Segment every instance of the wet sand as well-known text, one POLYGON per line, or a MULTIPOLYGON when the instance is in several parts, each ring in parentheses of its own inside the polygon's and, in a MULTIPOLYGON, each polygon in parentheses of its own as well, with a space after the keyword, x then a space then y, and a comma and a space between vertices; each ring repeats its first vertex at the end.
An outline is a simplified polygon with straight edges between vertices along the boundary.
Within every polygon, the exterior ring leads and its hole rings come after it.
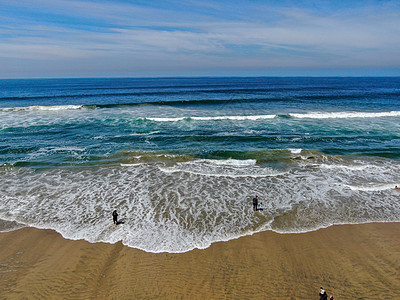
POLYGON ((196 250, 179 254, 160 253, 154 254, 127 247, 119 243, 113 245, 102 243, 91 244, 85 241, 72 241, 64 239, 55 231, 26 228, 0 234, 0 299, 280 299, 319 299, 318 292, 321 285, 336 299, 397 299, 400 289, 400 223, 371 223, 373 224, 335 226, 304 234, 278 234, 271 232, 260 233, 227 242, 219 242, 204 250, 196 250))

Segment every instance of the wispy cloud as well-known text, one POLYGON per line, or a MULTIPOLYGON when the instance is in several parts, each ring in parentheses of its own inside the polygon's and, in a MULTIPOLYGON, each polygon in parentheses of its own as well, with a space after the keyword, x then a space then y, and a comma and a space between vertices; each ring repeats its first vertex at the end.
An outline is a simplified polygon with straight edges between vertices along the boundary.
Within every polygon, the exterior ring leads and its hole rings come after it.
POLYGON ((216 70, 242 70, 280 68, 400 68, 400 8, 391 2, 385 3, 370 1, 367 6, 361 6, 319 10, 309 6, 279 5, 268 6, 256 2, 248 6, 241 6, 240 1, 228 4, 223 2, 174 1, 155 3, 151 6, 133 4, 129 1, 90 1, 42 0, 32 1, 22 0, 13 4, 0 6, 0 63, 4 66, 1 77, 22 72, 21 67, 14 64, 17 60, 24 64, 22 77, 34 73, 39 62, 47 64, 48 76, 62 76, 71 73, 71 64, 79 65, 76 71, 92 76, 110 74, 147 74, 180 74, 181 70, 190 70, 191 74, 196 74, 196 70, 212 74, 216 70))

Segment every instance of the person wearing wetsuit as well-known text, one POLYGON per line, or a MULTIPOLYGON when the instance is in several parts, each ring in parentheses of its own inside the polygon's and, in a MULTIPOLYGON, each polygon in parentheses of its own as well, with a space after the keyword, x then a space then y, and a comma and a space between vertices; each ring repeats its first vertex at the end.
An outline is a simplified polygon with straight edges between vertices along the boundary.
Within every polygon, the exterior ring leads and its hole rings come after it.
POLYGON ((113 223, 117 225, 118 225, 118 215, 116 210, 114 210, 112 214, 113 218, 113 223))
POLYGON ((253 199, 253 210, 256 211, 257 211, 258 205, 258 196, 256 195, 253 199))

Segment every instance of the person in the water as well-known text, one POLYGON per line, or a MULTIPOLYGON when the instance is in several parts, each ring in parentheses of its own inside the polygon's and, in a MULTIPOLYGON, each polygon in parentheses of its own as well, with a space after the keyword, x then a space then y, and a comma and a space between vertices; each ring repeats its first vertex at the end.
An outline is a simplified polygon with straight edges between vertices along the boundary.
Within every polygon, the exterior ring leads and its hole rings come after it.
POLYGON ((256 195, 253 199, 253 210, 256 211, 257 211, 258 205, 258 196, 256 195))
POLYGON ((117 225, 118 225, 118 214, 116 210, 114 210, 112 214, 113 218, 113 223, 117 225))

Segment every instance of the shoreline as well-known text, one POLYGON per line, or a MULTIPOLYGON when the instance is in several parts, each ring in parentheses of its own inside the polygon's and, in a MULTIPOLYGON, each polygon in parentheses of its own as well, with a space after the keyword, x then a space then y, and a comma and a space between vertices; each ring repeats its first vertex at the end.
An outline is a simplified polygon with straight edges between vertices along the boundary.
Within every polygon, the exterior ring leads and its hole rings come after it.
POLYGON ((83 238, 75 238, 65 237, 62 233, 55 229, 49 228, 44 228, 27 225, 22 224, 15 221, 11 221, 0 219, 0 228, 2 227, 1 225, 10 225, 15 227, 2 230, 0 230, 0 235, 4 233, 8 233, 19 230, 24 229, 28 229, 44 231, 50 231, 60 235, 61 238, 67 241, 72 241, 87 242, 90 244, 103 244, 114 245, 120 243, 125 247, 141 251, 146 253, 157 254, 167 253, 170 254, 181 254, 189 252, 196 250, 205 250, 209 248, 214 244, 219 243, 227 243, 231 241, 236 240, 247 237, 268 232, 279 235, 288 235, 307 234, 334 227, 359 225, 374 224, 397 223, 400 224, 400 221, 376 221, 361 223, 353 223, 335 224, 307 231, 290 232, 281 232, 270 229, 256 231, 249 233, 232 237, 228 239, 224 240, 211 241, 208 246, 203 248, 197 247, 192 248, 188 250, 173 252, 167 251, 163 251, 157 252, 144 249, 124 244, 122 240, 116 242, 100 241, 90 241, 83 238))
POLYGON ((278 298, 301 299, 317 299, 320 286, 324 287, 329 295, 334 295, 335 299, 346 299, 353 298, 374 299, 378 298, 395 299, 400 288, 400 223, 368 223, 355 225, 336 225, 308 233, 280 234, 270 231, 257 233, 225 242, 217 242, 205 249, 179 253, 151 253, 125 246, 120 242, 113 244, 67 240, 53 230, 26 228, 0 233, 0 294, 9 299, 20 299, 28 296, 33 298, 102 299, 157 298, 210 299, 233 298, 274 299, 278 298))

